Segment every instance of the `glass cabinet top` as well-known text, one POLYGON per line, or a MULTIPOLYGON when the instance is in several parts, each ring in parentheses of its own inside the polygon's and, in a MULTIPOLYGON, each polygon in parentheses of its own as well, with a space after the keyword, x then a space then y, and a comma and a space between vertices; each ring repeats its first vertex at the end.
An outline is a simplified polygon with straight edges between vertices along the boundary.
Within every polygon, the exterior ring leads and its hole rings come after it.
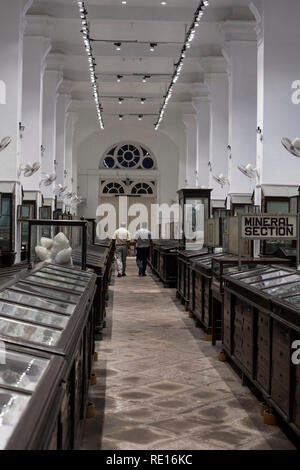
POLYGON ((268 268, 267 266, 262 266, 259 268, 256 267, 258 266, 254 266, 252 270, 248 272, 240 273, 242 272, 232 274, 232 277, 239 280, 245 279, 249 277, 254 275, 258 275, 261 273, 265 273, 276 270, 274 269, 276 268, 272 267, 268 268))
POLYGON ((0 320, 0 334, 8 336, 14 338, 26 341, 30 341, 34 343, 51 346, 55 346, 60 338, 62 332, 53 329, 39 326, 18 321, 11 319, 3 318, 3 316, 0 320))
POLYGON ((0 388, 0 449, 4 449, 7 443, 20 419, 31 397, 24 394, 8 391, 0 388))
POLYGON ((55 281, 48 278, 46 279, 33 275, 31 275, 26 278, 26 282, 27 281, 35 283, 45 284, 47 286, 51 286, 66 289, 73 290, 76 292, 84 292, 85 288, 86 287, 71 285, 67 287, 67 285, 62 285, 61 281, 55 281))
POLYGON ((92 277, 92 274, 87 272, 81 271, 78 270, 70 267, 65 267, 58 265, 49 264, 47 267, 47 269, 52 269, 56 271, 62 271, 68 273, 75 274, 81 277, 89 279, 92 277))
POLYGON ((66 288, 73 289, 73 286, 80 286, 84 288, 86 288, 87 283, 80 280, 71 279, 71 278, 60 275, 53 273, 54 274, 50 274, 47 272, 41 272, 43 271, 34 273, 34 276, 39 278, 48 279, 60 282, 61 283, 66 283, 66 288))
POLYGON ((259 289, 266 289, 272 287, 279 286, 289 283, 287 282, 300 281, 300 276, 298 275, 291 275, 289 276, 283 277, 267 280, 267 279, 263 281, 256 283, 255 283, 250 286, 259 289))
POLYGON ((284 301, 289 303, 293 305, 300 306, 300 295, 297 295, 293 297, 287 297, 283 299, 284 301))
POLYGON ((0 293, 0 299, 7 300, 12 302, 16 302, 25 306, 35 307, 37 308, 49 310, 57 313, 61 313, 69 315, 72 315, 77 305, 66 303, 57 299, 48 300, 44 298, 32 296, 27 294, 7 289, 0 293))
POLYGON ((277 296, 286 294, 286 295, 300 292, 300 282, 295 282, 297 283, 288 284, 266 289, 263 291, 267 294, 272 295, 277 295, 277 296))
POLYGON ((77 275, 76 272, 71 273, 63 271, 55 271, 55 270, 51 268, 46 267, 40 270, 39 273, 47 273, 53 276, 54 275, 64 276, 65 277, 69 279, 78 281, 79 280, 87 285, 89 281, 89 278, 87 278, 84 276, 77 275))
POLYGON ((248 284, 253 283, 260 281, 263 281, 268 279, 277 278, 285 276, 289 276, 290 273, 287 271, 279 270, 276 271, 271 271, 259 274, 258 275, 253 277, 248 277, 242 281, 248 284))
POLYGON ((52 299, 58 299, 76 304, 78 303, 79 299, 78 295, 60 291, 56 291, 55 289, 48 289, 45 287, 40 286, 36 286, 32 284, 28 284, 21 282, 19 282, 13 286, 13 289, 19 291, 32 293, 51 298, 52 299))
POLYGON ((11 387, 18 388, 30 391, 34 391, 36 388, 50 361, 49 360, 18 352, 2 349, 0 346, 0 389, 2 384, 11 387))
POLYGON ((28 321, 42 324, 46 326, 54 326, 58 328, 65 328, 68 322, 70 317, 54 313, 47 312, 24 306, 11 304, 0 301, 0 316, 5 315, 10 317, 28 321))

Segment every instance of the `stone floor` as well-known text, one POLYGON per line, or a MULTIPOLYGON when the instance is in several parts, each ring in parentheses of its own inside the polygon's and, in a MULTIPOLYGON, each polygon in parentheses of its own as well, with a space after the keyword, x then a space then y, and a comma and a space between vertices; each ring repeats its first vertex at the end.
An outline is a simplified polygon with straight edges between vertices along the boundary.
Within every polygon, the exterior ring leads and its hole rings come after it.
POLYGON ((98 343, 99 361, 94 363, 94 370, 98 378, 97 385, 90 387, 90 399, 96 403, 96 417, 87 421, 81 449, 108 450, 173 450, 274 449, 278 450, 295 448, 279 428, 264 425, 259 412, 259 403, 247 387, 243 387, 240 379, 228 364, 217 361, 218 350, 205 341, 203 332, 188 315, 176 298, 175 289, 167 289, 151 275, 144 278, 138 277, 134 259, 129 259, 127 278, 115 278, 110 289, 111 298, 104 340, 98 343))

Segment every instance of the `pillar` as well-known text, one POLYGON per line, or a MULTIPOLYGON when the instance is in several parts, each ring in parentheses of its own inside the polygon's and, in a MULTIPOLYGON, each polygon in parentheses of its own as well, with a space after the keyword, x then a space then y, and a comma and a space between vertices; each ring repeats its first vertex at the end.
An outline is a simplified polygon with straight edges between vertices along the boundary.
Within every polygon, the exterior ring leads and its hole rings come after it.
POLYGON ((183 114, 182 119, 185 126, 186 138, 186 151, 185 174, 185 187, 193 188, 198 186, 197 153, 197 122, 195 114, 183 114))
POLYGON ((228 154, 229 158, 228 163, 229 194, 248 194, 254 192, 256 181, 252 181, 241 173, 238 169, 238 165, 246 166, 250 163, 254 169, 256 167, 257 105, 257 46, 254 21, 226 21, 222 26, 225 39, 223 54, 226 58, 229 83, 229 143, 231 150, 228 154))
POLYGON ((200 84, 197 91, 197 96, 194 96, 192 101, 197 117, 197 167, 198 183, 199 187, 209 188, 209 168, 210 146, 210 107, 209 92, 205 84, 200 84))
MULTIPOLYGON (((43 116, 43 80, 45 68, 45 59, 51 48, 51 40, 41 34, 47 33, 48 19, 29 17, 27 21, 26 31, 24 39, 23 52, 23 99, 22 122, 25 128, 22 144, 22 167, 28 162, 32 163, 37 162, 41 164, 42 128, 43 116)), ((20 178, 24 190, 35 191, 40 192, 40 187, 41 171, 39 171, 31 177, 27 178, 22 175, 20 178)))
POLYGON ((209 163, 210 171, 209 182, 210 186, 213 190, 212 195, 212 199, 225 199, 228 192, 228 187, 226 184, 223 188, 212 178, 221 174, 228 178, 228 160, 227 156, 228 138, 228 79, 226 71, 226 63, 224 57, 212 57, 202 58, 201 62, 203 69, 205 82, 209 89, 210 107, 210 142, 209 163))
MULTIPOLYGON (((287 137, 292 140, 300 136, 299 126, 300 106, 299 101, 295 100, 295 81, 300 79, 299 72, 299 52, 300 32, 299 28, 300 4, 298 0, 265 0, 251 2, 251 9, 257 19, 258 49, 258 104, 257 123, 261 130, 257 140, 257 162, 260 172, 260 184, 285 185, 299 185, 299 160, 287 152, 280 142, 283 137, 287 137)), ((256 191, 256 203, 261 204, 261 190, 259 184, 256 191)))

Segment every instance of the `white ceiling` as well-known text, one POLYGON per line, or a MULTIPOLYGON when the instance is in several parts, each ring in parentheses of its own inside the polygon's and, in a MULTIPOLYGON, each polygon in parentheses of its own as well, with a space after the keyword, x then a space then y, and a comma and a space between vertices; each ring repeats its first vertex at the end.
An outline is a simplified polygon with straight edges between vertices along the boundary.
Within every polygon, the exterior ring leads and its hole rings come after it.
MULTIPOLYGON (((161 6, 161 0, 127 0, 127 5, 122 5, 120 0, 87 0, 85 4, 88 11, 91 37, 112 42, 93 42, 93 50, 97 63, 97 72, 105 115, 134 113, 157 114, 173 72, 175 63, 178 59, 186 31, 192 21, 200 0, 167 0, 167 6, 161 6), (124 76, 121 83, 117 82, 116 74, 166 74, 152 77, 147 83, 142 83, 142 76, 124 76), (121 51, 117 52, 113 42, 124 40, 148 42, 145 44, 123 44, 121 51), (150 52, 150 42, 168 42, 157 46, 155 52, 150 52), (117 97, 137 97, 125 101, 119 106, 117 97), (142 97, 147 99, 144 105, 139 104, 142 97)), ((36 17, 40 15, 49 17, 53 23, 52 42, 52 54, 63 54, 63 63, 64 79, 72 82, 72 95, 74 100, 80 100, 85 105, 93 102, 89 78, 88 63, 80 32, 81 26, 76 0, 36 0, 27 15, 36 17)), ((200 61, 201 56, 221 56, 223 38, 219 24, 228 19, 253 19, 248 6, 250 0, 210 0, 210 5, 206 10, 192 46, 187 55, 181 77, 176 85, 173 102, 189 101, 193 93, 193 85, 202 81, 203 77, 200 61)), ((155 123, 154 117, 148 120, 155 123)))

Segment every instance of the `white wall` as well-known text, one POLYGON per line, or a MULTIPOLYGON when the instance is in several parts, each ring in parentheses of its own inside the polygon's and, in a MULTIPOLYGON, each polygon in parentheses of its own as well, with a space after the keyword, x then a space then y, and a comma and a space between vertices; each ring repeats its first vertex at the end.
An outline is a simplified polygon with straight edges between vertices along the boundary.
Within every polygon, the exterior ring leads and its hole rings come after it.
MULTIPOLYGON (((99 166, 100 160, 105 151, 111 146, 120 142, 128 140, 142 144, 149 148, 157 159, 158 169, 158 202, 163 203, 168 203, 177 199, 179 149, 178 145, 167 135, 163 131, 155 131, 149 122, 144 123, 139 121, 133 122, 131 118, 126 118, 121 122, 114 120, 112 124, 107 121, 103 132, 98 128, 94 110, 82 110, 80 114, 75 137, 75 150, 78 156, 78 194, 82 197, 87 199, 87 206, 81 212, 87 217, 95 217, 98 204, 99 190, 99 182, 100 176, 105 175, 105 170, 100 171, 99 166)), ((128 173, 139 175, 139 170, 129 170, 128 173)), ((116 170, 116 176, 118 179, 118 170, 116 170)))

